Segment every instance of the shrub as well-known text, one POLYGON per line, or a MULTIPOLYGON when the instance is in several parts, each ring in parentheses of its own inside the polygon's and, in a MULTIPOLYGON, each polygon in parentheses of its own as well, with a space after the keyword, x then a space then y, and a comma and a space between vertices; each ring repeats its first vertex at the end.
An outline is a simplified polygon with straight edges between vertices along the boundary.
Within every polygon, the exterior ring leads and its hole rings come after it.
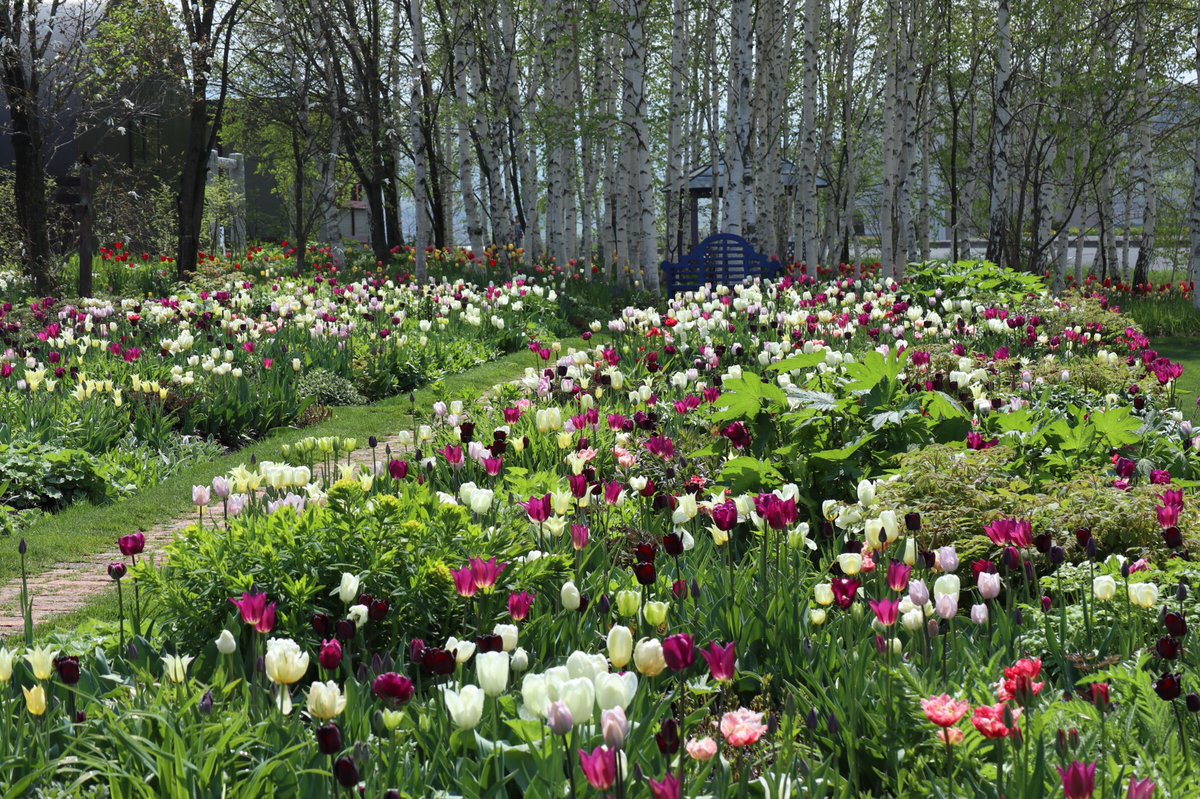
POLYGON ((302 397, 312 399, 317 405, 330 406, 362 405, 367 401, 355 387, 351 381, 326 369, 320 368, 306 373, 297 384, 297 393, 302 397))

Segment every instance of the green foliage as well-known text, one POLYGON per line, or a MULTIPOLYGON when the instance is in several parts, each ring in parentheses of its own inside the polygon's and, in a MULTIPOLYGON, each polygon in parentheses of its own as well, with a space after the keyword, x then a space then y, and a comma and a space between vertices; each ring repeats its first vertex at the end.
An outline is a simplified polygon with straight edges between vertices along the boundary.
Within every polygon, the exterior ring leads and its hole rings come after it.
POLYGON ((326 369, 316 369, 304 374, 297 383, 296 391, 299 396, 313 399, 318 405, 327 406, 363 405, 367 400, 357 390, 351 381, 326 369))

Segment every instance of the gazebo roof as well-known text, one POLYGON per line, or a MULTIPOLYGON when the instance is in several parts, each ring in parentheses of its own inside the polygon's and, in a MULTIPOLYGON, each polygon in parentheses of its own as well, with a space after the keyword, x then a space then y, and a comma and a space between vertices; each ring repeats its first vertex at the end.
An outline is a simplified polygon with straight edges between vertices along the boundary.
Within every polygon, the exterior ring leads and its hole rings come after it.
MULTIPOLYGON (((714 182, 712 164, 708 163, 692 169, 688 174, 688 191, 693 194, 708 195, 714 190, 714 183, 718 192, 722 191, 727 166, 722 156, 717 166, 716 180, 714 182)), ((781 183, 787 190, 792 190, 797 187, 799 180, 799 169, 795 164, 787 160, 781 160, 780 165, 780 175, 781 183)), ((828 182, 817 175, 816 180, 817 189, 828 187, 828 182)))

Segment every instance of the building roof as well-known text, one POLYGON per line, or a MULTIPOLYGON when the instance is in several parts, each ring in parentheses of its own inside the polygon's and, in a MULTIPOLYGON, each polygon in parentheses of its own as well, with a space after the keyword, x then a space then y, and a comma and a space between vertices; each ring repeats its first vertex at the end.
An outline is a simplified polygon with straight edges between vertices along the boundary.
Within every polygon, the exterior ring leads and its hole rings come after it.
MULTIPOLYGON (((692 169, 688 174, 688 190, 692 193, 709 194, 714 188, 712 164, 708 163, 692 169)), ((797 188, 799 181, 799 168, 792 162, 785 159, 780 162, 780 176, 782 185, 787 189, 791 190, 797 188)), ((727 166, 722 156, 717 166, 716 188, 720 191, 725 178, 727 166)), ((816 189, 828 187, 828 181, 816 176, 816 189)))

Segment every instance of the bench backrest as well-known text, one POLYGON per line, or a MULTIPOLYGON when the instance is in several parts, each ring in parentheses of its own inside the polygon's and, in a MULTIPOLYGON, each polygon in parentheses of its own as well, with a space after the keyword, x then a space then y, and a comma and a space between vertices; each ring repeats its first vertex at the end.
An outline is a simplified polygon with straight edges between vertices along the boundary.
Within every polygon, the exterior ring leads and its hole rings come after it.
POLYGON ((720 233, 708 237, 677 263, 663 262, 662 268, 667 295, 694 290, 707 283, 715 285, 733 285, 754 277, 772 278, 777 276, 781 265, 756 252, 747 240, 734 234, 720 233))

